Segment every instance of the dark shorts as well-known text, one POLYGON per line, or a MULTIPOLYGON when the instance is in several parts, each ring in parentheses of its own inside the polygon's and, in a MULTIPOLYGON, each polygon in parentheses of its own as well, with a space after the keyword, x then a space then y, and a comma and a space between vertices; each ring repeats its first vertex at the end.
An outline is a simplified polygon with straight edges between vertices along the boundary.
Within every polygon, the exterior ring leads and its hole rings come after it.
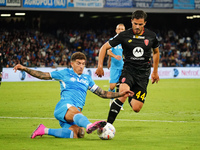
POLYGON ((130 90, 134 92, 134 96, 133 97, 129 97, 129 104, 132 98, 133 98, 137 100, 142 102, 143 104, 145 101, 145 100, 147 93, 147 88, 149 80, 150 71, 149 70, 143 71, 137 71, 139 70, 132 71, 129 69, 130 70, 124 69, 123 68, 122 73, 119 80, 120 83, 125 83, 129 85, 130 89, 130 90))

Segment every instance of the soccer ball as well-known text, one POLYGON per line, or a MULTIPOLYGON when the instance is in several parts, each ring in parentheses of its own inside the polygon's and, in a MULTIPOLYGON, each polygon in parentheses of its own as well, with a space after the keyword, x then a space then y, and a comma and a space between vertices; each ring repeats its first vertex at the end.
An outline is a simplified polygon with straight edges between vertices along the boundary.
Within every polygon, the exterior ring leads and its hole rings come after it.
POLYGON ((105 127, 104 126, 103 130, 99 129, 97 129, 97 133, 100 139, 104 140, 108 140, 114 138, 116 132, 115 128, 112 124, 108 123, 107 123, 105 127))

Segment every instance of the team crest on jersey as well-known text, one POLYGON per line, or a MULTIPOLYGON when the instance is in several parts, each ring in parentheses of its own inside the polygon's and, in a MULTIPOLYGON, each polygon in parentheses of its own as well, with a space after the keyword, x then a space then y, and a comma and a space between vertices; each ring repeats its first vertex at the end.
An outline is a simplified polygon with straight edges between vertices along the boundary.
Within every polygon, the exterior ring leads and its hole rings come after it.
POLYGON ((76 78, 73 77, 69 79, 73 82, 76 81, 76 78))
POLYGON ((126 78, 124 76, 121 81, 123 84, 125 82, 126 78))
POLYGON ((145 39, 144 42, 147 47, 149 43, 149 40, 147 39, 145 39))

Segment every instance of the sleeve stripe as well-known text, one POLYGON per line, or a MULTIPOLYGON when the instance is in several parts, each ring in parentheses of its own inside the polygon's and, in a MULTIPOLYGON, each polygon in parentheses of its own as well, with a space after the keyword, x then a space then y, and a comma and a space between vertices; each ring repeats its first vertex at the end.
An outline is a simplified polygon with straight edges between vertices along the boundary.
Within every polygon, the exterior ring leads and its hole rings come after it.
POLYGON ((109 42, 108 40, 108 44, 112 47, 114 46, 111 46, 111 44, 109 42))
POLYGON ((98 85, 94 84, 89 90, 92 92, 94 92, 98 89, 98 85))

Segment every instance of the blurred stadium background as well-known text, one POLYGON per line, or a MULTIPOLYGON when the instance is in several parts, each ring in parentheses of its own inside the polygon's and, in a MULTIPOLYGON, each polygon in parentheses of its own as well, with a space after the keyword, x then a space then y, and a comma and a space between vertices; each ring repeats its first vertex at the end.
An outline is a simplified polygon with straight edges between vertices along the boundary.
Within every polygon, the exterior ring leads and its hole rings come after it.
MULTIPOLYGON (((0 0, 0 50, 4 53, 3 62, 3 83, 0 88, 0 136, 0 149, 9 150, 30 149, 63 149, 94 150, 103 147, 103 149, 128 149, 177 150, 195 150, 200 149, 199 122, 200 124, 199 92, 200 86, 199 79, 185 79, 173 80, 172 78, 200 78, 200 71, 199 67, 200 57, 200 0, 91 0, 0 0), (23 72, 14 73, 12 69, 15 64, 20 63, 26 66, 45 71, 69 66, 70 55, 76 51, 82 51, 88 56, 88 62, 86 72, 92 75, 95 70, 100 46, 111 37, 115 35, 115 26, 119 23, 124 23, 127 29, 131 27, 131 13, 137 9, 142 9, 147 12, 148 18, 146 27, 152 29, 157 35, 160 42, 160 53, 159 76, 165 78, 169 78, 160 81, 158 85, 149 84, 148 95, 148 99, 141 113, 137 114, 133 113, 127 103, 124 107, 126 109, 120 114, 115 125, 117 132, 115 139, 108 142, 100 140, 96 134, 88 135, 84 139, 72 140, 45 137, 34 140, 28 139, 29 135, 36 127, 39 123, 43 123, 49 127, 58 128, 58 123, 53 116, 53 110, 59 98, 59 84, 55 82, 4 82, 5 81, 33 81, 33 78, 23 72)), ((90 92, 87 94, 87 102, 84 109, 84 113, 89 119, 94 120, 107 117, 108 105, 108 101, 103 101, 90 92)), ((107 79, 104 81, 94 81, 101 87, 107 90, 109 84, 107 79)), ((108 79, 110 74, 106 74, 108 79)), ((106 59, 104 64, 106 68, 106 59)))
MULTIPOLYGON (((30 67, 62 67, 69 66, 69 61, 71 53, 78 51, 84 52, 88 58, 87 68, 94 68, 97 64, 99 50, 103 43, 111 37, 115 35, 115 28, 118 23, 124 23, 127 29, 131 27, 130 18, 131 20, 131 13, 137 9, 142 9, 147 12, 148 16, 146 27, 151 29, 156 33, 161 44, 160 47, 160 67, 199 67, 200 57, 200 0, 184 0, 180 1, 176 0, 105 0, 46 0, 0 0, 0 38, 1 48, 5 54, 3 66, 8 68, 20 63, 30 67)), ((106 67, 106 58, 104 64, 106 67)))

